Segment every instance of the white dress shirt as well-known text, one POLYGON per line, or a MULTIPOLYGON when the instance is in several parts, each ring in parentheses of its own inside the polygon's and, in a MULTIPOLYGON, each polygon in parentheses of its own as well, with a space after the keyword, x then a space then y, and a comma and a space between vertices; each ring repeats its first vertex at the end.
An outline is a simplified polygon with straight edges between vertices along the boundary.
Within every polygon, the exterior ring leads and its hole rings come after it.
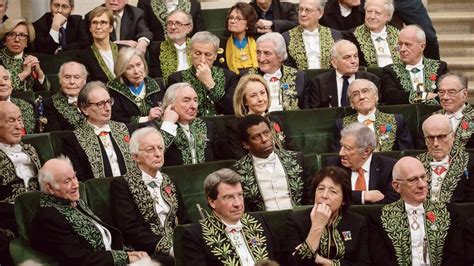
POLYGON ((166 0, 165 2, 168 14, 175 10, 176 10, 176 9, 178 5, 178 1, 176 0, 166 0))
MULTIPOLYGON (((372 154, 371 154, 364 163, 361 168, 364 170, 364 177, 367 191, 368 190, 369 190, 370 167, 372 156, 372 154)), ((358 176, 358 172, 356 171, 351 171, 351 186, 352 190, 355 190, 355 186, 358 176)), ((364 195, 364 191, 362 191, 361 196, 361 204, 365 204, 364 195)))
POLYGON ((230 240, 232 244, 235 248, 240 260, 241 261, 243 266, 253 266, 256 264, 255 263, 252 256, 250 251, 247 246, 245 238, 243 234, 242 225, 240 221, 235 225, 231 225, 226 223, 222 221, 223 224, 227 226, 225 231, 227 236, 230 240), (231 229, 229 228, 237 228, 235 229, 231 229))
MULTIPOLYGON (((51 28, 49 32, 50 37, 51 36, 55 43, 59 44, 59 31, 56 31, 51 28)), ((61 26, 59 27, 63 27, 65 30, 67 27, 67 19, 66 22, 61 26)))
POLYGON ((307 57, 308 69, 319 69, 321 68, 320 63, 321 58, 320 43, 320 36, 318 28, 317 29, 311 32, 307 30, 303 30, 303 34, 302 35, 305 49, 307 57))
POLYGON ((178 66, 177 71, 180 71, 185 70, 189 68, 188 57, 187 58, 186 42, 185 42, 181 45, 177 45, 179 44, 174 43, 174 45, 177 50, 178 66))
POLYGON ((282 99, 283 101, 281 90, 281 83, 280 81, 282 77, 282 73, 280 69, 273 73, 268 73, 263 76, 269 86, 270 89, 271 105, 269 108, 269 112, 275 111, 279 111, 283 110, 282 99), (278 80, 273 82, 269 81, 273 78, 277 78, 278 80))
POLYGON ((153 177, 142 171, 142 178, 147 186, 147 189, 153 198, 154 202, 155 211, 159 218, 162 226, 164 225, 168 213, 169 213, 170 209, 169 205, 165 201, 161 193, 162 191, 161 187, 163 179, 162 174, 158 171, 154 178, 153 177), (152 185, 148 185, 153 182, 157 185, 156 186, 152 185))
POLYGON ((114 67, 114 63, 112 51, 103 51, 99 50, 100 54, 104 61, 111 73, 112 73, 113 77, 115 77, 114 67))
MULTIPOLYGON (((424 84, 424 78, 423 71, 424 65, 422 64, 423 56, 418 63, 414 65, 406 65, 405 69, 409 71, 410 79, 412 84, 412 88, 415 92, 417 89, 417 85, 421 83, 422 84, 424 84), (416 68, 420 70, 420 71, 415 74, 416 73, 411 72, 412 68, 413 69, 416 68)), ((423 98, 425 98, 426 92, 426 90, 423 86, 423 98)))
POLYGON ((114 177, 123 175, 121 174, 119 165, 118 160, 115 149, 114 149, 110 135, 111 130, 110 129, 109 125, 107 124, 101 127, 99 127, 88 122, 93 128, 95 133, 99 138, 102 143, 107 155, 112 172, 112 174, 114 177), (106 132, 110 133, 105 136, 99 136, 101 132, 106 132))
POLYGON ((405 207, 407 214, 409 226, 411 242, 412 265, 429 265, 430 263, 429 257, 429 253, 426 254, 426 264, 423 260, 423 247, 425 243, 425 217, 424 213, 425 213, 423 205, 421 204, 418 206, 413 206, 405 202, 405 207), (415 229, 410 226, 416 221, 420 228, 415 229))
POLYGON ((455 133, 463 117, 463 111, 465 107, 465 105, 463 105, 459 110, 454 113, 450 113, 446 112, 446 116, 448 116, 451 125, 454 133, 455 133))
POLYGON ((375 131, 374 125, 375 119, 375 113, 376 109, 374 107, 374 110, 370 112, 368 113, 370 114, 365 115, 358 113, 357 118, 357 119, 359 123, 363 123, 367 125, 374 133, 375 131), (369 120, 373 123, 366 123, 366 120, 369 120))
POLYGON ((390 50, 389 44, 387 40, 387 34, 386 27, 384 27, 381 32, 377 33, 371 31, 371 38, 375 48, 377 59, 377 63, 379 67, 383 67, 385 66, 393 63, 392 56, 390 50))
MULTIPOLYGON (((341 106, 341 102, 343 86, 343 75, 336 70, 336 78, 338 99, 337 99, 339 108, 341 106)), ((355 74, 354 74, 350 76, 348 80, 349 84, 356 79, 355 78, 355 74)), ((347 98, 348 100, 349 102, 349 98, 347 98)))
POLYGON ((17 176, 23 180, 25 187, 28 187, 28 181, 36 175, 36 167, 31 159, 22 149, 20 144, 11 145, 0 143, 0 150, 2 150, 12 162, 15 168, 15 172, 17 176))

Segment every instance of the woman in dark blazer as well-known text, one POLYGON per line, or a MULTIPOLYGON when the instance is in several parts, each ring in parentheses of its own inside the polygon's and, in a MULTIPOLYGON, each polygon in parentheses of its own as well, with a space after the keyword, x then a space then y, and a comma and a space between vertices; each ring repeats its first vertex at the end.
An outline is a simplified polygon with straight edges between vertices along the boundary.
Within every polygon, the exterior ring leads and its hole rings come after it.
POLYGON ((319 264, 330 265, 334 264, 347 265, 369 265, 368 225, 365 217, 348 211, 351 199, 351 190, 350 177, 343 169, 333 166, 329 166, 320 170, 313 178, 312 193, 314 197, 314 207, 306 210, 292 212, 287 223, 287 241, 290 260, 290 265, 312 265, 319 264))
POLYGON ((236 87, 233 99, 233 106, 236 119, 229 120, 226 124, 226 129, 228 145, 228 152, 227 157, 237 159, 239 159, 247 153, 243 148, 239 140, 239 133, 237 128, 241 118, 249 114, 258 114, 266 117, 270 122, 273 139, 276 148, 293 150, 290 139, 287 137, 289 132, 285 132, 284 125, 278 116, 269 114, 268 109, 271 103, 270 93, 269 88, 266 82, 260 75, 253 74, 249 74, 242 77, 236 87))

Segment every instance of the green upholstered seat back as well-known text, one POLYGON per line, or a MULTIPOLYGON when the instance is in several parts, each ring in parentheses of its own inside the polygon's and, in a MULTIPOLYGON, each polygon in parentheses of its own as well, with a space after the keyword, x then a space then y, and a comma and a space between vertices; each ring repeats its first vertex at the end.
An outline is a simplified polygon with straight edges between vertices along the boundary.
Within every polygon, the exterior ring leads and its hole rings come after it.
POLYGON ((304 157, 304 161, 303 165, 304 165, 305 176, 311 179, 312 176, 321 169, 321 159, 319 155, 320 154, 305 154, 304 157))
POLYGON ((64 51, 59 54, 55 55, 46 54, 38 53, 32 53, 32 55, 36 56, 40 62, 41 63, 41 67, 44 73, 47 74, 58 74, 60 66, 65 62, 72 61, 77 61, 79 57, 79 52, 80 54, 81 50, 70 50, 68 51, 64 51))
POLYGON ((55 156, 57 156, 63 153, 62 144, 62 138, 72 138, 75 136, 74 135, 73 131, 56 131, 54 132, 50 132, 50 139, 51 143, 55 156))
POLYGON ((110 183, 113 178, 99 178, 95 179, 91 179, 87 180, 84 184, 86 196, 88 204, 91 209, 104 223, 109 224, 114 224, 111 214, 110 205, 110 183))
POLYGON ((182 197, 184 206, 187 211, 187 215, 190 220, 196 223, 201 217, 195 204, 200 204, 200 206, 208 212, 210 211, 208 206, 204 191, 204 180, 209 174, 217 170, 231 166, 236 161, 232 160, 211 162, 200 164, 179 166, 163 167, 162 172, 167 174, 175 183, 182 197))
POLYGON ((35 96, 33 91, 22 91, 20 92, 12 92, 11 97, 16 98, 18 98, 26 101, 30 103, 33 103, 35 99, 35 96))
POLYGON ((50 136, 49 133, 41 133, 39 134, 29 134, 22 137, 22 141, 25 143, 30 144, 35 148, 39 156, 41 163, 43 164, 48 160, 56 157, 50 140, 50 136))
POLYGON ((235 116, 231 115, 224 115, 226 116, 221 116, 203 117, 203 120, 211 122, 214 128, 213 147, 215 154, 216 160, 230 159, 228 150, 225 148, 229 146, 228 145, 226 131, 226 123, 230 120, 235 119, 235 116))
POLYGON ((225 23, 223 22, 227 21, 227 16, 228 8, 223 8, 219 9, 203 9, 202 11, 206 30, 209 31, 219 37, 223 37, 223 35, 225 28, 225 23))

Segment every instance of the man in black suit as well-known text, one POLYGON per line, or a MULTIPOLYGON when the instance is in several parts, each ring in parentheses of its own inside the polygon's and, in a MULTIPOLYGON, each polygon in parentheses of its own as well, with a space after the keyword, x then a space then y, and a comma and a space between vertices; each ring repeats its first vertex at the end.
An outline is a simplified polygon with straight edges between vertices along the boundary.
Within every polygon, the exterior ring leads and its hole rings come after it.
POLYGON ((321 20, 321 25, 341 31, 350 30, 360 25, 364 24, 365 13, 363 3, 361 5, 361 0, 329 0, 324 10, 324 14, 321 20))
POLYGON ((381 78, 382 82, 382 94, 384 99, 387 104, 397 104, 424 103, 434 105, 439 105, 439 100, 437 93, 437 81, 440 76, 448 72, 447 64, 442 61, 430 59, 423 56, 423 52, 426 46, 426 39, 424 31, 418 25, 409 25, 402 29, 399 34, 398 44, 401 63, 395 63, 384 67, 381 78))
POLYGON ((66 50, 79 49, 86 47, 89 41, 87 32, 83 24, 84 22, 81 15, 71 15, 74 9, 74 0, 50 0, 50 11, 45 14, 33 24, 36 33, 36 37, 34 43, 34 47, 36 52, 51 54, 66 50))
POLYGON ((143 10, 145 14, 145 22, 153 33, 153 41, 165 41, 165 32, 167 32, 166 24, 167 18, 174 10, 181 10, 191 15, 193 27, 190 36, 193 36, 196 32, 205 31, 205 25, 201 9, 201 5, 199 1, 193 0, 175 0, 171 1, 153 0, 139 0, 137 6, 143 10))
POLYGON ((338 152, 340 148, 340 133, 343 127, 355 122, 364 123, 376 134, 377 144, 375 151, 408 150, 414 149, 411 135, 407 125, 404 120, 402 114, 396 114, 384 113, 378 110, 377 106, 378 102, 378 89, 374 83, 366 79, 357 79, 350 84, 348 91, 348 97, 352 107, 356 112, 356 114, 347 115, 343 118, 336 120, 335 125, 333 151, 338 152))
POLYGON ((336 107, 349 106, 349 100, 347 96, 347 90, 350 83, 356 79, 363 78, 372 81, 380 89, 380 79, 374 74, 366 72, 358 71, 359 65, 358 51, 356 46, 351 42, 347 40, 338 40, 331 49, 331 63, 334 69, 318 75, 312 79, 312 83, 309 92, 309 108, 336 107))
POLYGON ((124 252, 122 236, 119 230, 102 222, 80 198, 79 183, 71 163, 67 158, 62 157, 47 161, 40 171, 38 177, 42 192, 38 208, 32 223, 33 227, 31 241, 34 248, 50 256, 58 261, 60 265, 123 265, 137 261, 148 256, 145 252, 137 251, 124 252))
POLYGON ((176 72, 168 77, 168 86, 180 82, 188 82, 198 95, 198 116, 212 116, 220 114, 233 114, 232 100, 237 81, 237 75, 231 71, 213 65, 216 59, 220 41, 219 38, 210 32, 205 31, 196 33, 191 39, 190 50, 192 65, 189 69, 176 72))
POLYGON ((351 176, 352 196, 352 204, 384 203, 390 203, 397 200, 399 196, 393 189, 391 184, 392 180, 392 168, 396 161, 394 159, 373 153, 374 149, 377 146, 375 133, 363 123, 353 123, 344 128, 341 132, 341 148, 339 152, 339 157, 331 157, 327 159, 327 164, 339 166, 344 168, 349 171, 351 176))
POLYGON ((209 174, 204 181, 204 189, 208 203, 212 210, 212 214, 208 217, 186 228, 184 233, 182 241, 184 248, 184 265, 229 265, 239 261, 244 265, 254 265, 256 262, 267 259, 274 259, 272 235, 264 217, 258 214, 252 214, 244 213, 244 193, 242 188, 240 176, 235 172, 229 169, 225 168, 209 174))
POLYGON ((293 3, 286 2, 282 2, 279 0, 252 0, 250 4, 256 11, 259 19, 257 22, 257 32, 261 34, 272 32, 278 32, 282 33, 289 30, 298 25, 298 20, 297 13, 295 7, 293 3))
POLYGON ((474 157, 472 156, 462 148, 452 146, 455 140, 453 131, 448 117, 441 114, 434 114, 424 121, 422 127, 428 152, 418 155, 417 158, 422 162, 426 172, 430 177, 428 183, 428 198, 432 201, 438 201, 447 203, 460 202, 470 202, 474 201, 474 177, 472 174, 474 170, 474 157))
POLYGON ((165 93, 163 100, 163 105, 164 113, 161 121, 155 121, 152 125, 158 128, 163 136, 166 149, 165 154, 165 166, 175 165, 196 164, 214 160, 213 141, 213 125, 197 117, 198 109, 198 96, 192 87, 187 83, 177 83, 170 86, 165 93))
POLYGON ((440 202, 434 202, 427 199, 427 183, 428 177, 421 162, 413 157, 402 157, 393 168, 393 179, 392 184, 394 188, 400 194, 401 200, 379 207, 371 212, 369 225, 371 258, 371 264, 376 265, 465 265, 465 252, 461 227, 458 221, 458 216, 453 206, 440 202))

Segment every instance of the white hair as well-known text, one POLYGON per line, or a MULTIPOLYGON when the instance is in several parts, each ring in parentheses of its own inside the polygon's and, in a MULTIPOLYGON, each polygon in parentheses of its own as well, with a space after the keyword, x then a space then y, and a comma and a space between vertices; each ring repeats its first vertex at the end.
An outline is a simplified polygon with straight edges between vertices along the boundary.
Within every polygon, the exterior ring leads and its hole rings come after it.
POLYGON ((132 134, 130 140, 129 145, 129 149, 131 154, 138 154, 139 150, 139 143, 142 138, 151 134, 155 134, 157 135, 163 140, 162 134, 155 128, 153 127, 145 127, 137 130, 132 134))
POLYGON ((275 53, 281 58, 282 62, 286 60, 288 56, 287 51, 287 49, 285 41, 283 37, 280 33, 276 32, 269 32, 259 37, 256 42, 257 45, 263 42, 270 41, 275 45, 275 53))

